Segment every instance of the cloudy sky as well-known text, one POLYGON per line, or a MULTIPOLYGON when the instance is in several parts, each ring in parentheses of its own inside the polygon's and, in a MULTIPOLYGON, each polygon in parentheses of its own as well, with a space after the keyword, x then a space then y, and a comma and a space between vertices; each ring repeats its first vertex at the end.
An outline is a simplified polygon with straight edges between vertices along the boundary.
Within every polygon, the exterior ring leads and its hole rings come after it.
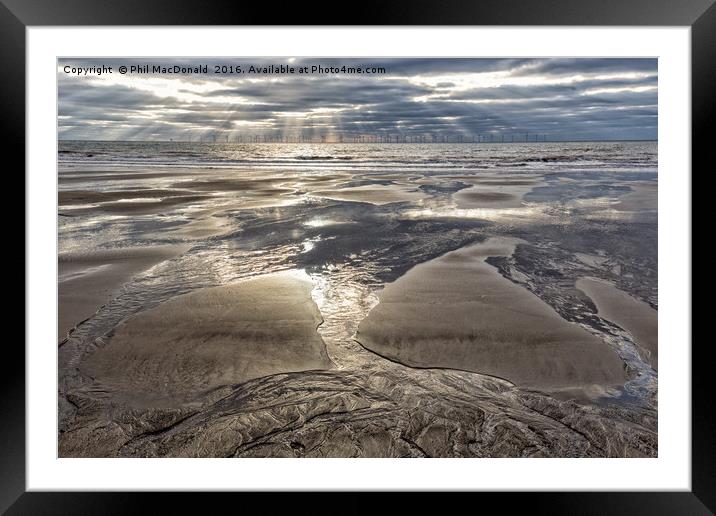
POLYGON ((301 58, 142 59, 59 59, 58 64, 58 130, 60 139, 95 140, 188 140, 247 141, 263 137, 335 141, 365 137, 400 137, 434 139, 509 138, 524 139, 525 132, 552 140, 657 139, 657 59, 435 59, 309 59, 301 58), (291 65, 295 70, 308 65, 385 67, 385 73, 363 75, 336 73, 281 74, 247 73, 248 66, 291 65), (208 66, 208 74, 117 73, 120 65, 208 66), (111 65, 114 73, 75 75, 65 72, 65 67, 87 67, 111 65), (244 73, 213 74, 213 65, 241 67, 244 73))

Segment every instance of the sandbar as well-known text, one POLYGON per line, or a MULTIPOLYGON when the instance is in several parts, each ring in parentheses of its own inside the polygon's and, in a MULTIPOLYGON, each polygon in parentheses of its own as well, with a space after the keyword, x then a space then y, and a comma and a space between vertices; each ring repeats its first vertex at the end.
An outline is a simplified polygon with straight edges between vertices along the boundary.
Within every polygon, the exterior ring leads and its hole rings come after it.
POLYGON ((450 368, 477 372, 506 379, 519 386, 547 390, 581 389, 600 392, 623 384, 626 379, 623 363, 608 345, 577 325, 562 319, 552 308, 530 292, 501 276, 498 270, 484 261, 488 256, 510 256, 518 240, 505 238, 491 238, 482 243, 463 248, 417 266, 393 283, 387 285, 379 295, 380 302, 360 325, 355 338, 367 348, 385 357, 409 366, 450 368))
POLYGON ((372 185, 361 186, 311 192, 311 195, 337 200, 368 203, 376 205, 382 205, 397 202, 416 201, 426 197, 425 193, 413 187, 403 187, 395 185, 390 186, 372 185))
POLYGON ((64 339, 70 330, 78 324, 91 316, 103 305, 116 296, 121 286, 137 274, 160 262, 173 257, 187 250, 189 246, 183 245, 165 245, 161 246, 141 247, 63 253, 58 256, 58 341, 64 339))
POLYGON ((464 209, 488 207, 493 208, 517 208, 522 206, 524 195, 533 189, 533 185, 502 184, 501 185, 491 184, 489 185, 479 184, 459 191, 452 195, 458 208, 464 209))
POLYGON ((592 278, 580 278, 576 283, 576 287, 582 291, 595 303, 599 315, 630 333, 634 338, 642 353, 643 357, 654 369, 658 371, 658 312, 646 303, 631 296, 609 282, 592 278))
POLYGON ((221 386, 238 384, 256 378, 279 373, 331 368, 332 364, 317 329, 323 319, 311 297, 312 283, 291 273, 279 273, 260 277, 249 281, 202 289, 176 297, 127 319, 116 328, 106 346, 99 348, 81 364, 81 370, 93 378, 116 397, 131 405, 155 404, 171 406, 199 399, 208 392, 221 386))

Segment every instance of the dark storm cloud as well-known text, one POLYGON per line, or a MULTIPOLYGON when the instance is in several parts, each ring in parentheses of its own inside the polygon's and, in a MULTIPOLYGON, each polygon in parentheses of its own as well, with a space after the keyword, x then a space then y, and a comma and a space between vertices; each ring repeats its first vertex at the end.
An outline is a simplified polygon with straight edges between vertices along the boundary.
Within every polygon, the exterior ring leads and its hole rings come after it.
POLYGON ((67 106, 96 106, 106 109, 118 108, 125 109, 145 108, 171 105, 173 101, 165 99, 154 94, 125 86, 116 85, 111 87, 88 87, 80 88, 60 87, 58 99, 60 108, 67 106))
POLYGON ((287 58, 154 59, 61 59, 58 64, 58 125, 61 139, 149 139, 248 138, 264 136, 291 138, 302 137, 353 138, 368 135, 389 135, 469 137, 480 135, 494 137, 541 133, 552 139, 656 139, 657 130, 657 63, 655 59, 325 59, 293 59, 289 66, 379 66, 386 69, 386 74, 364 75, 256 75, 234 74, 164 75, 158 74, 130 75, 75 76, 64 73, 64 66, 82 67, 141 64, 172 66, 218 65, 235 66, 290 64, 287 58))
POLYGON ((285 81, 273 83, 267 85, 252 83, 237 84, 236 86, 211 92, 208 96, 238 96, 264 100, 269 93, 271 99, 289 100, 297 97, 310 101, 332 101, 340 103, 351 103, 372 101, 376 95, 384 97, 409 96, 424 95, 433 92, 432 88, 410 84, 403 80, 387 78, 382 79, 354 77, 348 79, 344 77, 338 79, 313 77, 309 76, 301 81, 285 81))

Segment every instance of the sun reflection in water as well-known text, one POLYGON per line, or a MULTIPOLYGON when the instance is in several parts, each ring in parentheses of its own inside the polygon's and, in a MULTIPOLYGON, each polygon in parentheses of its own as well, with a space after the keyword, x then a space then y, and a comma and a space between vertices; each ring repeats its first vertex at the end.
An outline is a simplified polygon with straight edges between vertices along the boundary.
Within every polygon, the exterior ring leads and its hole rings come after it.
POLYGON ((370 287, 356 280, 356 270, 341 264, 331 264, 327 272, 310 274, 313 285, 312 297, 321 313, 323 321, 318 330, 325 343, 330 358, 340 368, 365 366, 366 355, 373 356, 353 339, 359 324, 378 302, 378 298, 370 287))
POLYGON ((479 219, 495 221, 510 220, 524 220, 529 222, 533 222, 539 218, 544 218, 548 216, 550 206, 542 205, 526 205, 516 208, 471 208, 439 207, 408 210, 403 215, 410 219, 462 218, 467 219, 479 219))
POLYGON ((302 224, 307 227, 318 228, 325 227, 342 224, 347 224, 351 222, 347 221, 339 221, 334 219, 322 218, 314 218, 302 224))

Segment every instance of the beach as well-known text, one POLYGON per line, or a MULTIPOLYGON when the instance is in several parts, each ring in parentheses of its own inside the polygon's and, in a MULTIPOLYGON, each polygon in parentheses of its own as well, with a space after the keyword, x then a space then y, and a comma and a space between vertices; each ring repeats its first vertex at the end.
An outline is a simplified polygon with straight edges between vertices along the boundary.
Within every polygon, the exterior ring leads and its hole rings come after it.
POLYGON ((58 160, 58 293, 59 457, 657 457, 658 370, 657 149, 656 142, 571 142, 444 144, 96 142, 60 141, 58 160))
POLYGON ((185 245, 162 245, 153 247, 125 248, 118 250, 99 250, 88 253, 69 252, 58 255, 58 289, 59 293, 58 306, 58 339, 62 342, 75 327, 92 316, 101 307, 119 294, 121 286, 138 274, 157 264, 180 254, 190 248, 185 245))
POLYGON ((484 242, 451 252, 412 269, 398 280, 381 291, 379 304, 360 325, 356 338, 365 346, 379 354, 413 367, 442 367, 472 371, 505 379, 516 385, 548 391, 559 389, 583 390, 600 393, 621 386, 626 382, 627 376, 617 355, 604 343, 577 325, 567 322, 532 293, 501 276, 495 268, 485 263, 485 257, 510 257, 519 241, 492 237, 484 242))
POLYGON ((330 368, 332 364, 325 351, 325 346, 316 330, 321 321, 320 314, 310 297, 311 283, 283 272, 239 283, 199 290, 173 298, 154 308, 130 317, 118 326, 105 346, 93 353, 79 368, 85 375, 103 379, 113 398, 141 406, 180 406, 206 396, 215 389, 242 383, 248 380, 285 372, 330 368))

